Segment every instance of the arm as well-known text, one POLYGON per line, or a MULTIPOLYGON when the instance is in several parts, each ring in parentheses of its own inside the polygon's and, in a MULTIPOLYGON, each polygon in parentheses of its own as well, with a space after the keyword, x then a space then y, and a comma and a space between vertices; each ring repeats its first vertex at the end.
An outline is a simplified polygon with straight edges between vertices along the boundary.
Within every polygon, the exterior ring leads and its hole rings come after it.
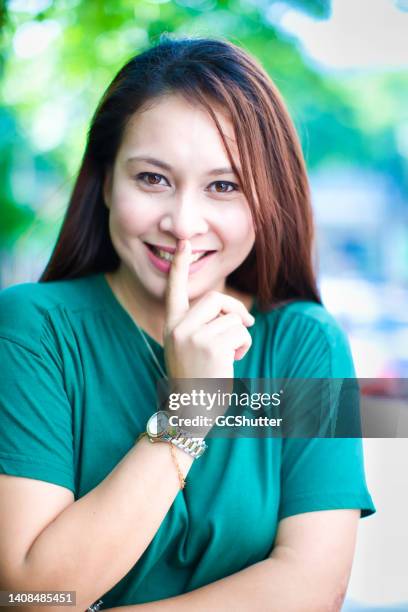
MULTIPOLYGON (((66 488, 36 480, 0 475, 0 590, 76 590, 76 606, 70 609, 83 611, 122 579, 139 559, 153 538, 179 491, 179 480, 167 443, 151 444, 146 438, 142 438, 103 481, 86 495, 74 502, 73 493, 66 488)), ((195 460, 182 450, 175 449, 180 467, 185 477, 195 460)), ((35 612, 36 607, 30 606, 26 612, 35 612)), ((51 612, 55 608, 46 608, 51 612)))
POLYGON ((360 510, 349 509, 311 512, 288 517, 280 521, 275 545, 269 558, 213 583, 176 597, 138 605, 113 608, 103 611, 135 612, 142 609, 148 612, 207 612, 211 610, 215 612, 247 612, 251 610, 264 610, 270 612, 339 612, 343 603, 351 570, 360 510))

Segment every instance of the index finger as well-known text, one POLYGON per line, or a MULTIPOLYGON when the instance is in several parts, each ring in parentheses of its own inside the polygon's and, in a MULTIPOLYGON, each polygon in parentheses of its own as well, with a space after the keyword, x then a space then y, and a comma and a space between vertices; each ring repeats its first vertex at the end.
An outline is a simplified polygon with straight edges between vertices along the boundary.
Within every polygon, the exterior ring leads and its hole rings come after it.
POLYGON ((166 289, 166 317, 165 326, 169 329, 173 329, 189 309, 188 290, 188 282, 191 248, 189 240, 179 240, 176 249, 169 273, 166 289), (180 252, 180 245, 184 242, 185 246, 184 250, 180 252))

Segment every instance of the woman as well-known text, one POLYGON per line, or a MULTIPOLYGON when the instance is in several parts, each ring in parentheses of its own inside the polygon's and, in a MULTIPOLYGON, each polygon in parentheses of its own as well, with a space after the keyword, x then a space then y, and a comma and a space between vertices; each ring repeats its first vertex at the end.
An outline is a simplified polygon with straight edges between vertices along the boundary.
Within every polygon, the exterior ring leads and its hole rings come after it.
POLYGON ((205 437, 199 455, 174 443, 151 444, 157 431, 146 426, 155 409, 158 378, 351 378, 355 375, 346 336, 320 302, 312 264, 313 229, 307 176, 297 136, 280 95, 261 66, 243 50, 224 40, 163 37, 159 44, 128 61, 109 86, 93 117, 85 152, 57 244, 39 283, 26 283, 3 290, 0 295, 1 377, 0 508, 0 584, 10 590, 76 590, 76 609, 83 610, 96 601, 104 610, 124 605, 152 610, 255 610, 299 611, 339 610, 345 594, 352 563, 358 519, 376 512, 365 482, 361 438, 205 437))

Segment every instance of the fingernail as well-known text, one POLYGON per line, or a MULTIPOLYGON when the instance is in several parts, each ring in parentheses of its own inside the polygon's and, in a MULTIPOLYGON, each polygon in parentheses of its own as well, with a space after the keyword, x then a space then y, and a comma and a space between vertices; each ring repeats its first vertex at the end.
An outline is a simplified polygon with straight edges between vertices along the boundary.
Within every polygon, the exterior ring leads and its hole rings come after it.
POLYGON ((185 251, 186 246, 186 242, 185 240, 181 240, 179 244, 179 252, 181 252, 185 251))

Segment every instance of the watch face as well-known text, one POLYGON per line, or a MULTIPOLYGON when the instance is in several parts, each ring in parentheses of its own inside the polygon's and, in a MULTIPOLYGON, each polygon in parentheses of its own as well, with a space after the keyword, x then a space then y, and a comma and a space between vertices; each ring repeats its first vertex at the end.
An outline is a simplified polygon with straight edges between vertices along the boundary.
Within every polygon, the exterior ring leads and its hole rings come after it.
POLYGON ((164 411, 160 411, 153 414, 150 418, 147 424, 147 431, 150 436, 155 437, 159 437, 167 431, 169 423, 169 417, 164 411))

